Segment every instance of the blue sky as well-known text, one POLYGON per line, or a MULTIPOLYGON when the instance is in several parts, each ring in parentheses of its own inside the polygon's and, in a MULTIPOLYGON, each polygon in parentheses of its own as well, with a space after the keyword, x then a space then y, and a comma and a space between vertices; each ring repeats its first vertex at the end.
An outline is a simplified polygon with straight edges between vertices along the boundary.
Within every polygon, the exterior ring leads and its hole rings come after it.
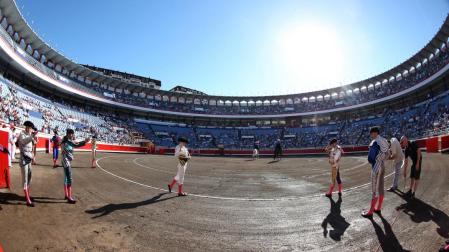
POLYGON ((161 0, 157 1, 143 0, 122 1, 114 0, 87 0, 67 1, 45 0, 17 0, 17 4, 32 27, 52 46, 76 62, 129 72, 161 80, 163 90, 179 84, 217 95, 264 95, 293 93, 326 88, 358 81, 380 73, 402 62, 422 48, 438 30, 449 11, 449 0, 420 1, 416 0, 339 1, 237 0, 161 0))

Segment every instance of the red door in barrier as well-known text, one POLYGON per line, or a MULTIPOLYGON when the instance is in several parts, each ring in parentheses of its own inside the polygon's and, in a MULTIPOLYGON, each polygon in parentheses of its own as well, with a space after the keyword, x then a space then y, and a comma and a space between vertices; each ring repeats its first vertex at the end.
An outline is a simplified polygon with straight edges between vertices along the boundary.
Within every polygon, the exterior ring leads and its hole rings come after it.
MULTIPOLYGON (((8 155, 2 152, 0 152, 0 188, 9 188, 9 176, 8 159, 8 155)), ((7 149, 8 147, 8 132, 6 131, 0 131, 0 143, 3 147, 7 149)))
POLYGON ((46 145, 46 152, 47 154, 50 153, 50 147, 51 143, 50 145, 50 139, 46 139, 45 141, 46 145))
POLYGON ((440 148, 441 152, 445 152, 449 151, 449 136, 442 136, 441 139, 440 148))

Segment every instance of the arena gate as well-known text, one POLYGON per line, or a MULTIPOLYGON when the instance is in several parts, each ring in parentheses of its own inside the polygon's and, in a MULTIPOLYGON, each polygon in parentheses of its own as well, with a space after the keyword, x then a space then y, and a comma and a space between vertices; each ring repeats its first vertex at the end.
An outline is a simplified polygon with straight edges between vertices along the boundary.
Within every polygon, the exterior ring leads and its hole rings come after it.
POLYGON ((444 135, 446 136, 441 136, 440 139, 440 151, 444 153, 445 153, 449 152, 449 135, 444 135))

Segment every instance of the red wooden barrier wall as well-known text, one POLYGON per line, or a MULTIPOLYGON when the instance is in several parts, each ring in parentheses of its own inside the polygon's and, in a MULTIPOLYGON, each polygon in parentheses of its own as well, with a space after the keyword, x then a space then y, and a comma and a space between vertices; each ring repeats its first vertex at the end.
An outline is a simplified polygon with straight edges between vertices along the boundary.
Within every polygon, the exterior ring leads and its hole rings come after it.
MULTIPOLYGON (((147 148, 138 146, 126 145, 108 144, 104 144, 100 143, 98 144, 97 145, 97 151, 102 152, 120 152, 139 153, 143 153, 147 152, 147 148)), ((50 142, 50 140, 49 136, 38 136, 38 142, 37 146, 38 150, 42 151, 43 150, 47 151, 50 145, 49 140, 50 142)), ((84 146, 80 148, 74 149, 80 151, 90 151, 91 149, 91 144, 89 143, 84 146)))
POLYGON ((439 137, 432 137, 427 139, 426 140, 426 151, 429 153, 435 153, 439 152, 439 137))
MULTIPOLYGON (((8 188, 9 186, 8 182, 9 180, 8 156, 4 153, 0 151, 0 188, 8 188)), ((4 148, 8 148, 8 132, 3 130, 0 130, 0 143, 4 148)))

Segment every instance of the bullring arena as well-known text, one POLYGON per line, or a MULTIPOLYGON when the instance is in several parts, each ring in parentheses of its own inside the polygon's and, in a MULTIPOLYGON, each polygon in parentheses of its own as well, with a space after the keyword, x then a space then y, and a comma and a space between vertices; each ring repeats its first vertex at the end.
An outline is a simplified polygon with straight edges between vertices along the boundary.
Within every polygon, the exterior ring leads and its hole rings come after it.
POLYGON ((90 1, 0 0, 0 252, 47 251, 383 251, 449 251, 449 1, 337 1, 181 1, 90 1))
MULTIPOLYGON (((387 193, 382 216, 375 216, 372 221, 360 217, 360 211, 367 207, 370 197, 370 191, 368 181, 370 169, 364 156, 345 156, 342 162, 341 171, 345 188, 340 202, 336 193, 331 201, 323 196, 329 180, 329 170, 326 157, 318 156, 285 158, 276 163, 270 158, 253 159, 246 157, 211 157, 193 156, 186 180, 189 197, 177 197, 175 193, 167 193, 166 185, 176 171, 176 160, 171 156, 132 154, 100 154, 97 169, 91 169, 89 163, 90 153, 79 153, 74 165, 75 190, 79 202, 75 205, 66 205, 61 188, 62 174, 61 167, 53 169, 50 155, 38 154, 38 164, 34 170, 33 193, 36 204, 35 209, 26 208, 19 190, 20 173, 16 163, 12 169, 13 187, 12 193, 1 193, 1 224, 0 235, 5 251, 97 251, 157 251, 166 250, 253 251, 269 250, 288 251, 331 251, 335 250, 356 251, 435 251, 449 234, 449 185, 448 156, 439 154, 425 154, 422 186, 414 201, 410 201, 399 192, 387 193)), ((390 185, 392 178, 391 164, 387 163, 386 184, 390 185)), ((404 182, 400 180, 401 191, 404 182)))

